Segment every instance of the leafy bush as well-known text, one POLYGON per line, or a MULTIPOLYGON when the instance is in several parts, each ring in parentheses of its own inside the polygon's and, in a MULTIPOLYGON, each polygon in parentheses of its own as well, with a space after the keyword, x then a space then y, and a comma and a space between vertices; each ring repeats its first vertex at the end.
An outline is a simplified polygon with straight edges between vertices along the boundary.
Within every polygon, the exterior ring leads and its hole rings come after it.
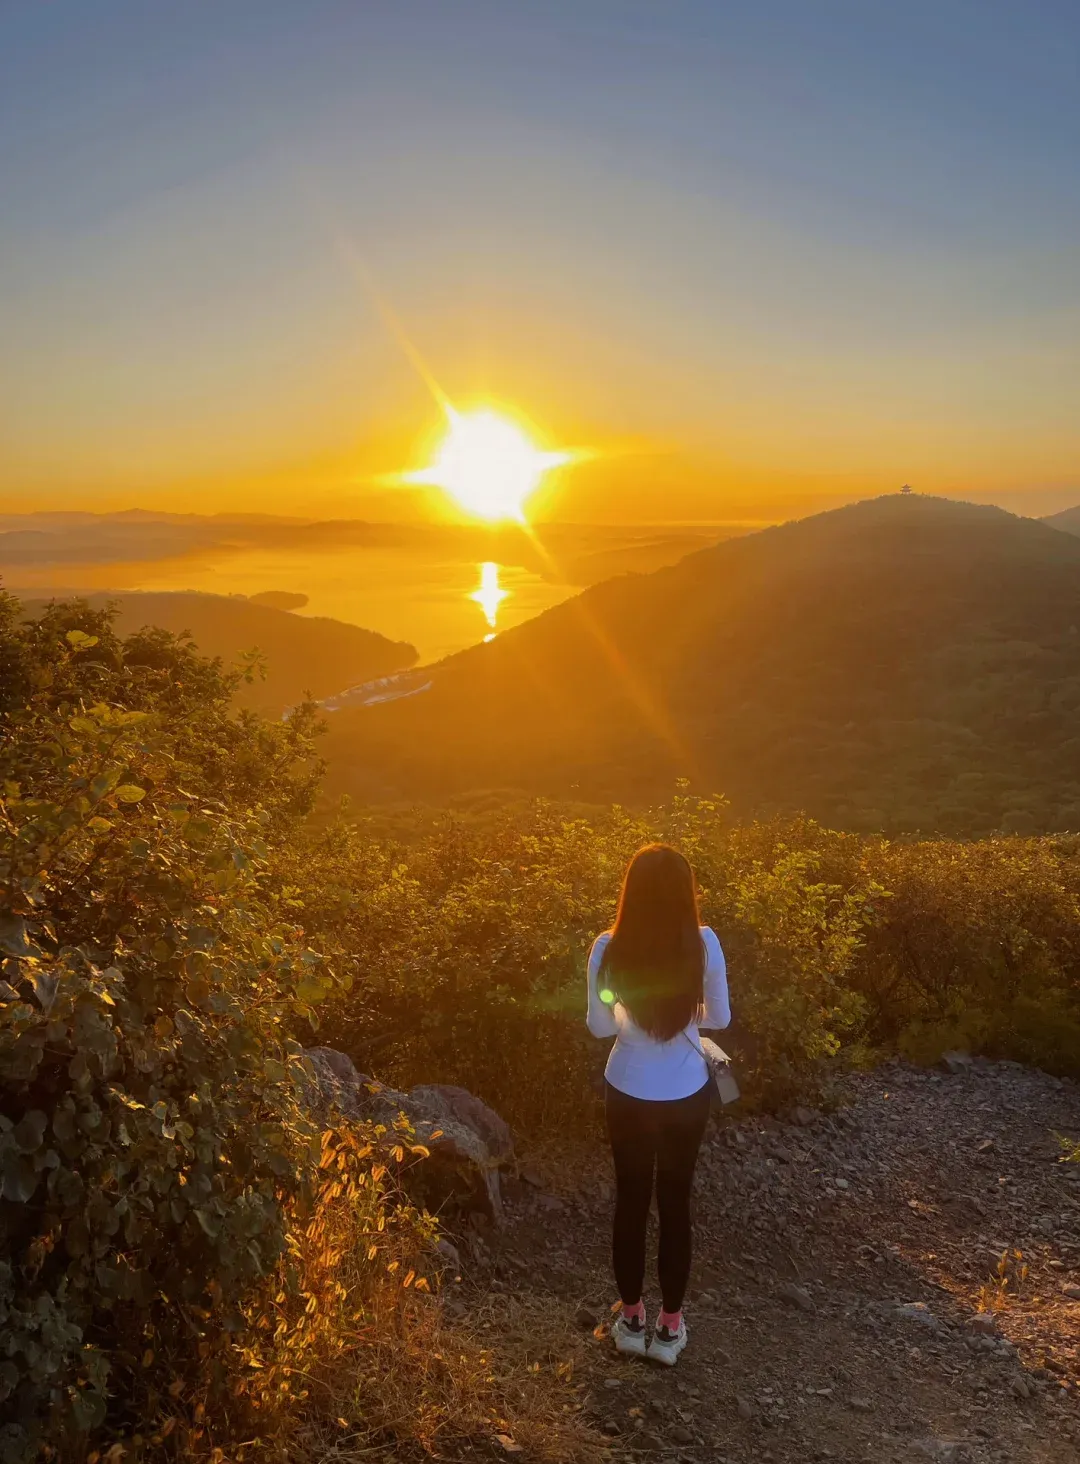
POLYGON ((591 937, 611 924, 622 870, 637 846, 658 836, 680 845, 698 870, 704 915, 727 949, 736 1022, 728 1035, 750 1102, 780 1104, 826 1083, 836 1064, 891 1051, 928 1061, 954 1044, 1080 1073, 1080 839, 897 842, 834 832, 804 818, 733 825, 722 800, 677 795, 650 812, 486 800, 459 812, 343 817, 320 828, 303 823, 318 782, 311 707, 276 725, 234 711, 236 677, 180 639, 151 630, 120 640, 105 616, 75 603, 26 623, 0 594, 0 1406, 0 1464, 81 1456, 114 1440, 163 1457, 208 1456, 243 1439, 259 1458, 323 1458, 346 1420, 350 1435, 422 1443, 519 1424, 538 1456, 588 1454, 591 1441, 556 1428, 555 1377, 539 1391, 473 1339, 446 1336, 430 1254, 433 1224, 402 1197, 410 1136, 362 1128, 322 1134, 301 1102, 302 1047, 320 1020, 361 1066, 396 1084, 456 1080, 492 1103, 530 1144, 591 1135, 605 1051, 584 1030, 584 966, 591 937))
POLYGON ((588 1344, 568 1316, 570 1305, 546 1298, 534 1305, 500 1294, 491 1298, 491 1313, 468 1329, 448 1323, 439 1298, 446 1262, 432 1246, 436 1224, 403 1199, 403 1168, 416 1161, 408 1128, 400 1123, 387 1133, 353 1127, 324 1135, 319 1184, 310 1217, 290 1230, 287 1252, 270 1284, 254 1293, 245 1318, 248 1328, 236 1343, 239 1364, 234 1392, 249 1409, 246 1431, 235 1450, 237 1459, 296 1461, 359 1457, 380 1449, 396 1457, 413 1446, 427 1454, 457 1457, 458 1445, 478 1443, 488 1453, 497 1434, 538 1461, 597 1460, 599 1440, 576 1419, 575 1364, 588 1344))
POLYGON ((288 1030, 329 988, 322 961, 273 909, 264 889, 267 829, 304 803, 309 782, 303 725, 265 729, 227 719, 229 680, 182 645, 157 636, 122 645, 100 623, 83 630, 55 610, 43 622, 20 628, 8 613, 2 645, 9 674, 0 765, 0 1254, 0 1391, 6 1419, 0 1450, 4 1461, 34 1457, 42 1440, 54 1447, 104 1422, 108 1395, 128 1398, 132 1425, 152 1427, 185 1358, 210 1354, 238 1318, 238 1301, 275 1264, 285 1242, 285 1199, 301 1194, 319 1160, 319 1136, 297 1102, 292 1074, 301 1049, 288 1030), (262 804, 245 805, 236 770, 221 767, 222 741, 234 752, 275 753, 262 804))
POLYGON ((416 1155, 405 1125, 322 1132, 302 1102, 307 1077, 299 1043, 334 984, 325 958, 305 941, 293 892, 281 887, 271 858, 290 845, 316 785, 310 708, 275 726, 232 711, 235 678, 180 639, 151 631, 122 640, 84 605, 53 606, 39 621, 20 622, 13 601, 0 594, 0 1425, 1 1464, 94 1458, 318 1460, 347 1439, 363 1452, 372 1437, 390 1446, 502 1431, 523 1437, 537 1458, 594 1458, 589 1431, 564 1419, 570 1372, 539 1379, 535 1359, 447 1329, 438 1304, 432 1221, 406 1199, 400 1172, 416 1155))
POLYGON ((1034 839, 1004 838, 972 842, 927 842, 907 845, 869 844, 865 859, 891 894, 887 920, 873 933, 857 983, 873 1003, 873 1038, 917 1060, 932 1060, 946 1047, 959 1046, 1039 1064, 1058 1072, 1080 1070, 1080 984, 1076 976, 1080 939, 1080 847, 1074 837, 1034 839))
POLYGON ((282 882, 310 938, 351 976, 351 995, 332 998, 334 1038, 362 1064, 401 1084, 435 1080, 465 1083, 533 1136, 582 1128, 583 1096, 598 1085, 604 1053, 584 1029, 584 967, 591 938, 612 923, 622 870, 634 850, 653 836, 672 839, 688 852, 702 885, 702 915, 720 931, 731 960, 738 1024, 731 1036, 751 1091, 759 1100, 782 1101, 816 1081, 824 1060, 865 1025, 866 1003, 851 982, 883 892, 872 878, 846 883, 824 875, 823 854, 761 839, 761 826, 730 828, 721 802, 678 794, 669 806, 638 816, 616 808, 588 819, 543 802, 495 813, 477 824, 439 816, 405 828, 396 840, 357 823, 339 822, 278 856, 282 882))
POLYGON ((719 931, 728 956, 735 1021, 723 1044, 735 1053, 749 1102, 782 1104, 827 1082, 833 1060, 864 1061, 875 1052, 898 1052, 928 1062, 952 1045, 1042 1064, 1056 1071, 1080 1071, 1080 986, 1075 975, 1080 918, 1080 861, 1076 839, 897 842, 829 831, 804 818, 731 825, 722 802, 680 793, 667 806, 638 815, 616 808, 587 814, 543 802, 491 809, 480 815, 403 815, 396 830, 361 819, 336 822, 278 855, 278 868, 292 908, 314 944, 352 977, 351 993, 331 998, 334 1037, 360 1065, 398 1083, 449 1080, 471 1087, 533 1138, 589 1131, 597 1112, 581 1099, 598 1085, 605 1052, 584 1032, 584 966, 591 937, 611 924, 621 871, 634 849, 650 838, 669 838, 686 851, 699 875, 703 917, 719 931))

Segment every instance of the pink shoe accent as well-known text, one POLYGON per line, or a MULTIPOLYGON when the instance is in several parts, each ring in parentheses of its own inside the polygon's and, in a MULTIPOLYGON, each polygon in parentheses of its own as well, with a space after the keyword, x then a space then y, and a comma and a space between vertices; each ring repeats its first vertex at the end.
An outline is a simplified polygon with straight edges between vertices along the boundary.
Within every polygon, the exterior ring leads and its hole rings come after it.
POLYGON ((645 1309, 643 1300, 638 1300, 640 1301, 632 1306, 623 1303, 622 1310, 623 1317, 628 1321, 639 1320, 644 1324, 645 1318, 645 1309))
POLYGON ((675 1312, 669 1312, 661 1310, 658 1317, 658 1326, 666 1328, 672 1333, 677 1333, 682 1321, 682 1309, 675 1312))

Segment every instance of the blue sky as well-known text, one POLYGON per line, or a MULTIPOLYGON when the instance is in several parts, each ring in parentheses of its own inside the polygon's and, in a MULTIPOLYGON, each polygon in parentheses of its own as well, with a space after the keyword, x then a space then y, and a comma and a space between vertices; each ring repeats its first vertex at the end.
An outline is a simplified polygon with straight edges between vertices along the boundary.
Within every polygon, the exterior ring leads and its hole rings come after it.
POLYGON ((911 482, 1042 510, 1080 498, 1080 9, 1075 4, 760 0, 756 4, 447 0, 133 3, 0 3, 0 417, 0 498, 8 504, 307 501, 361 507, 367 481, 404 456, 430 423, 432 404, 371 301, 372 285, 391 305, 451 396, 503 400, 532 416, 548 438, 621 445, 606 466, 566 485, 564 509, 586 516, 648 516, 652 501, 681 493, 676 518, 773 511, 911 482))

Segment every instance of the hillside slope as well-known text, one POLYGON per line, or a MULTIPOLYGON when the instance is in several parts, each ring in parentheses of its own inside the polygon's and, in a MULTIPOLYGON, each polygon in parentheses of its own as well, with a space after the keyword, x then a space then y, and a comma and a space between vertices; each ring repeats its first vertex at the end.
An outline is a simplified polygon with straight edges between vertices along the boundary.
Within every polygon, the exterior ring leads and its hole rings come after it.
MULTIPOLYGON (((266 676, 240 688, 236 697, 240 704, 275 717, 309 693, 320 699, 357 683, 412 666, 417 657, 415 648, 354 625, 324 617, 303 617, 237 596, 222 596, 193 592, 128 592, 85 596, 94 608, 117 604, 116 630, 123 636, 150 624, 177 633, 189 630, 201 653, 220 657, 228 665, 236 663, 242 654, 257 647, 266 663, 266 676)), ((24 613, 37 616, 46 601, 23 600, 24 613)))
POLYGON ((1076 506, 1045 517, 1042 521, 1056 529, 1080 536, 1080 506, 1076 506))
POLYGON ((680 775, 730 796, 738 810, 800 807, 845 826, 958 830, 1080 828, 1080 540, 996 508, 896 494, 720 543, 656 573, 607 581, 490 643, 449 658, 434 669, 433 689, 410 700, 340 714, 332 723, 328 752, 336 785, 373 798, 432 797, 495 786, 630 802, 655 797, 680 775))

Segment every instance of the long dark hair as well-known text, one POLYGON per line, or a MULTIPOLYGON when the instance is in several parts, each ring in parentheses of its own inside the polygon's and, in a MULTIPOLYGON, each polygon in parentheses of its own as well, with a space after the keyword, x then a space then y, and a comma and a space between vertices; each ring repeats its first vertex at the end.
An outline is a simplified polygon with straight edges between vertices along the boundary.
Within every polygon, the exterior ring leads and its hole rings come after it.
POLYGON ((701 936, 696 887, 691 867, 685 857, 669 845, 653 844, 641 848, 631 861, 624 876, 616 921, 600 967, 614 994, 638 1026, 658 1040, 668 1041, 685 1028, 702 1009, 705 953, 701 936))

